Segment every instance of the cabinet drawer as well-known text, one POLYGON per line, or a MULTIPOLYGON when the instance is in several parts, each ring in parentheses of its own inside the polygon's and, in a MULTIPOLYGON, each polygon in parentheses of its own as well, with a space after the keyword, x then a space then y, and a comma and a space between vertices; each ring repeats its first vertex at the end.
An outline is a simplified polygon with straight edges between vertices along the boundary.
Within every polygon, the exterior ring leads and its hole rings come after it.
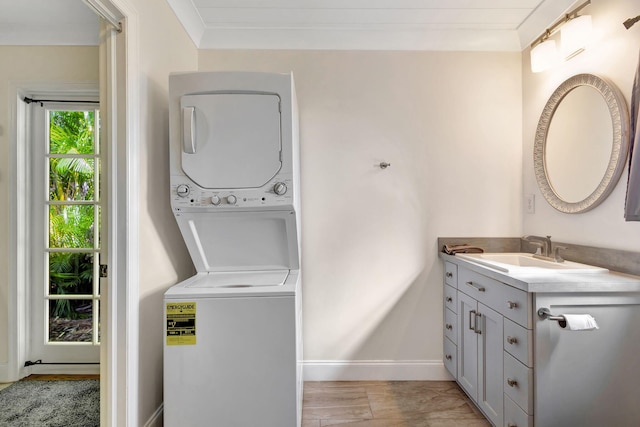
POLYGON ((526 414, 533 414, 533 369, 524 365, 508 353, 504 351, 504 393, 516 403, 526 414))
POLYGON ((527 414, 516 404, 506 395, 504 397, 504 427, 533 427, 533 416, 527 414))
POLYGON ((529 325, 529 315, 530 299, 528 293, 498 281, 466 269, 461 269, 459 280, 459 290, 464 292, 508 318, 525 327, 529 325))
POLYGON ((529 367, 533 367, 533 356, 532 335, 532 331, 525 328, 517 324, 510 320, 505 318, 504 321, 504 350, 508 352, 525 365, 529 367))
POLYGON ((458 279, 457 266, 457 265, 450 262, 445 262, 445 283, 456 288, 457 288, 458 279))
POLYGON ((457 317, 455 313, 447 308, 445 308, 444 319, 444 335, 452 341, 452 342, 457 343, 457 317))
POLYGON ((451 310, 455 313, 457 308, 457 289, 453 287, 448 285, 444 285, 444 306, 451 310))
POLYGON ((457 346, 445 336, 444 340, 444 348, 443 361, 446 368, 453 377, 455 379, 457 379, 457 346))
POLYGON ((527 292, 503 284, 504 288, 501 295, 502 297, 499 304, 499 311, 506 317, 524 327, 533 326, 529 320, 531 311, 530 296, 527 292))

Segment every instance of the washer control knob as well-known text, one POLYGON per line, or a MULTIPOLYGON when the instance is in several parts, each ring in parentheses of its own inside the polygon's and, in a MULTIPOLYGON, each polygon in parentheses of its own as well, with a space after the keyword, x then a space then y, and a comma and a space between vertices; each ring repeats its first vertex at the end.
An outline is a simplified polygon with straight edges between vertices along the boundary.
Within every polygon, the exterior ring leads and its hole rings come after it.
POLYGON ((286 184, 282 182, 279 182, 275 184, 273 189, 276 194, 279 195, 283 195, 286 193, 288 189, 286 184))
POLYGON ((211 204, 215 205, 216 206, 220 204, 221 200, 219 196, 215 195, 214 194, 211 198, 211 204))
POLYGON ((236 204, 237 200, 236 196, 232 195, 230 195, 226 197, 226 200, 228 204, 232 205, 236 204))
POLYGON ((177 186, 176 191, 177 195, 181 197, 187 197, 190 193, 190 189, 188 185, 184 184, 181 184, 177 186))

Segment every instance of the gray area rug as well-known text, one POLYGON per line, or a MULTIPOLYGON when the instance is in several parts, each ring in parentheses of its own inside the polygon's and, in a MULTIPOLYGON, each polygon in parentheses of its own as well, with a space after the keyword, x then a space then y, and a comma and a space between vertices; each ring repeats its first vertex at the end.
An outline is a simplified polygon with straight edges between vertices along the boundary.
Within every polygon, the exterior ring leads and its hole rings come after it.
POLYGON ((45 380, 22 380, 0 391, 0 427, 98 427, 100 423, 100 403, 99 380, 74 380, 70 381, 60 380, 51 381, 45 380))

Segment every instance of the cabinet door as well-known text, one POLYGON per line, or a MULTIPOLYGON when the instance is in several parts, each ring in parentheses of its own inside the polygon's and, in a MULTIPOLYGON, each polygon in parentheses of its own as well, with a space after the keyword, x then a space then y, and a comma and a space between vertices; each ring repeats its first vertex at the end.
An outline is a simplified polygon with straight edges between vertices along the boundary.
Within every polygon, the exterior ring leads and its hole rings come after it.
POLYGON ((458 344, 458 381, 461 386, 474 401, 477 400, 478 370, 478 340, 476 331, 477 311, 477 301, 462 292, 458 292, 458 332, 457 336, 458 344))
POLYGON ((478 302, 478 310, 479 316, 476 328, 479 332, 478 337, 479 342, 478 349, 478 389, 477 402, 480 407, 493 423, 498 426, 502 426, 503 409, 503 316, 497 312, 478 302))
POLYGON ((640 349, 640 294, 621 293, 579 294, 537 294, 535 310, 545 307, 555 314, 590 314, 596 319, 599 329, 590 331, 573 331, 561 328, 557 322, 536 317, 534 338, 535 366, 535 425, 541 427, 572 426, 588 427, 617 426, 640 426, 640 403, 639 399, 640 371, 638 364, 640 349))

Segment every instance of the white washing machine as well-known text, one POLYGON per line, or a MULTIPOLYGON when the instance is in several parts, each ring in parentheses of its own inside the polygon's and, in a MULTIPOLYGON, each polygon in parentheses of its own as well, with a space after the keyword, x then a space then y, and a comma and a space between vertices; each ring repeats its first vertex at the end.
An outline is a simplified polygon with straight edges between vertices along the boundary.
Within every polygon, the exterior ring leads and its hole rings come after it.
POLYGON ((173 73, 169 78, 170 98, 170 176, 172 209, 197 271, 196 275, 172 287, 165 293, 164 374, 164 426, 169 427, 207 426, 224 427, 299 427, 301 422, 302 382, 299 161, 298 122, 295 91, 292 74, 230 72, 173 73))

